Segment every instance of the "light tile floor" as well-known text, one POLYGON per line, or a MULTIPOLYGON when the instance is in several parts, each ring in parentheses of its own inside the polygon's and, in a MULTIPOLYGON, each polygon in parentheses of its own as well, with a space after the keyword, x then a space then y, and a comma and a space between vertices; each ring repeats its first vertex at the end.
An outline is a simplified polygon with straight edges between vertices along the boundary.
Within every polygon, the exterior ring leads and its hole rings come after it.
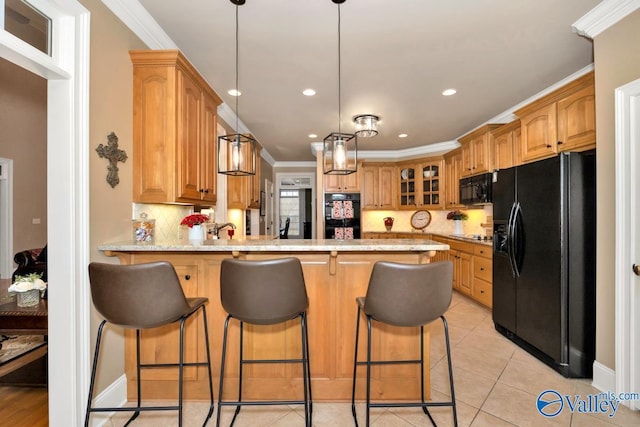
MULTIPOLYGON (((583 427, 640 426, 640 412, 635 412, 621 405, 613 418, 606 415, 572 413, 566 408, 555 418, 544 418, 536 411, 536 399, 539 393, 548 389, 554 389, 563 394, 586 396, 600 392, 590 385, 590 380, 564 378, 512 343, 494 330, 490 311, 461 295, 456 294, 446 315, 450 331, 459 426, 477 427, 492 426, 543 426, 550 425, 583 427)), ((304 413, 301 407, 245 407, 234 424, 238 427, 292 427, 304 425, 304 413)), ((437 321, 432 327, 431 354, 432 394, 433 400, 446 399, 449 395, 449 390, 442 323, 437 321)), ((371 427, 406 427, 431 425, 420 409, 411 408, 381 409, 371 410, 371 427)), ((349 403, 314 403, 313 425, 319 427, 354 426, 349 403)), ((173 414, 144 413, 131 425, 155 427, 175 426, 178 418, 173 414)), ((208 409, 208 404, 190 402, 185 407, 184 426, 201 426, 208 409)), ((450 408, 434 408, 430 411, 439 426, 449 426, 453 424, 450 408)), ((127 418, 126 414, 116 414, 106 427, 122 426, 127 418)), ((233 408, 224 408, 222 415, 222 425, 229 426, 233 408)), ((364 425, 364 406, 358 404, 359 425, 364 425)), ((216 413, 207 425, 214 426, 216 413)))

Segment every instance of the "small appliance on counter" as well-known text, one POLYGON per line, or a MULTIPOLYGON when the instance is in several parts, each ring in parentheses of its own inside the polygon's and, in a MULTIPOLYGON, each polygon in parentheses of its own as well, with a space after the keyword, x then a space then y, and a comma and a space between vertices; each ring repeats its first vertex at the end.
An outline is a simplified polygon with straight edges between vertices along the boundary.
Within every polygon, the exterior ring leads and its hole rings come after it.
POLYGON ((360 218, 360 193, 327 193, 325 196, 324 211, 325 209, 325 239, 336 239, 340 240, 361 239, 360 218))

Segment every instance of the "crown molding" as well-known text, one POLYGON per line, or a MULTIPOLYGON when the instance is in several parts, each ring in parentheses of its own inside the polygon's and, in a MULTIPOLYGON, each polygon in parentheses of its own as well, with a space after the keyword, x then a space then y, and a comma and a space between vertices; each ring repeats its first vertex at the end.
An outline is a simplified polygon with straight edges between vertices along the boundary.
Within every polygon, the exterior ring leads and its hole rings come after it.
POLYGON ((592 39, 638 9, 640 8, 640 0, 604 0, 572 25, 573 31, 581 35, 592 39))
POLYGON ((276 161, 273 165, 274 168, 311 168, 315 169, 317 167, 317 163, 314 161, 276 161))
MULTIPOLYGON (((416 147, 398 150, 358 150, 358 159, 386 160, 388 161, 407 160, 413 158, 439 155, 460 147, 460 142, 455 141, 448 141, 416 147)), ((319 142, 314 142, 310 144, 312 153, 315 157, 323 152, 324 144, 319 142)))
POLYGON ((141 4, 136 0, 102 0, 103 3, 135 34, 151 49, 157 50, 166 49, 178 49, 176 44, 141 4))

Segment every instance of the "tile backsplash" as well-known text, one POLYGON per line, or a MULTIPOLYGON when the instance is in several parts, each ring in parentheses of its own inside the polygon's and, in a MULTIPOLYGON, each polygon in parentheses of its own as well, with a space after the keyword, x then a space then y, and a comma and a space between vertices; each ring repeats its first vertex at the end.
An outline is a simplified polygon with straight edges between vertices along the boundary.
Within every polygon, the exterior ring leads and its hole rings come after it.
POLYGON ((147 214, 147 219, 155 219, 155 239, 156 243, 169 242, 173 242, 181 240, 185 237, 187 232, 185 226, 180 226, 180 221, 186 216, 194 212, 193 206, 170 205, 158 204, 145 204, 133 203, 132 212, 132 219, 138 219, 143 212, 147 214))
MULTIPOLYGON (((386 231, 384 224, 383 218, 390 216, 394 218, 394 223, 391 232, 408 232, 413 231, 410 222, 411 217, 415 210, 402 211, 363 211, 362 216, 361 225, 363 232, 377 232, 386 231)), ((462 221, 464 234, 469 235, 474 234, 484 236, 488 231, 481 225, 486 223, 488 218, 492 218, 492 205, 487 205, 482 208, 470 209, 461 209, 470 216, 467 221, 462 221)), ((452 210, 428 210, 431 214, 432 218, 431 222, 424 231, 426 233, 433 233, 446 235, 454 233, 454 226, 453 221, 446 219, 447 214, 452 210)))

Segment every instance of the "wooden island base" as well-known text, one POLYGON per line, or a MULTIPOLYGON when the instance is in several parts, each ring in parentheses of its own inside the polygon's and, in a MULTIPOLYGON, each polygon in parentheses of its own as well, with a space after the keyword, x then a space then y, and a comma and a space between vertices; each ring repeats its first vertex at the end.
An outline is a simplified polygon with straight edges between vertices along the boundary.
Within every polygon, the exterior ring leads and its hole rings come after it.
MULTIPOLYGON (((207 311, 215 390, 217 395, 220 368, 223 325, 226 315, 220 303, 219 282, 221 260, 232 257, 251 260, 269 259, 291 256, 299 258, 302 263, 309 301, 308 320, 313 400, 318 401, 349 401, 351 395, 356 315, 356 297, 365 295, 371 270, 375 262, 381 260, 408 263, 426 263, 435 252, 431 249, 419 251, 401 250, 389 252, 375 251, 350 252, 324 251, 205 252, 104 250, 107 255, 117 256, 124 265, 162 260, 170 261, 175 266, 187 297, 201 296, 210 298, 207 311)), ((245 365, 242 397, 246 400, 273 399, 300 399, 302 395, 301 367, 295 365, 279 364, 245 365)), ((266 358, 300 357, 300 328, 298 319, 274 326, 245 326, 245 358, 266 358)), ((372 399, 391 400, 416 399, 420 396, 419 365, 391 365, 372 368, 372 399)), ((374 359, 419 359, 419 328, 397 328, 377 324, 373 330, 374 359)), ((142 331, 143 340, 141 353, 143 363, 170 363, 178 360, 178 327, 173 326, 142 331)), ((145 399, 173 399, 177 397, 177 369, 161 369, 142 371, 142 394, 145 399)), ((239 324, 233 320, 230 325, 225 385, 225 399, 237 398, 239 324)), ((209 396, 206 367, 192 367, 185 370, 185 400, 207 400, 209 396)), ((185 361, 206 360, 200 314, 187 323, 185 361)), ((129 400, 136 398, 135 333, 127 330, 125 341, 125 358, 129 400)), ((425 328, 425 376, 427 397, 430 389, 429 364, 429 328, 425 328)), ((366 356, 366 325, 360 338, 361 360, 366 356)), ((365 399, 365 381, 358 381, 357 399, 365 399)), ((429 241, 434 249, 447 250, 448 246, 429 241)), ((358 378, 364 378, 366 367, 358 367, 358 378)))

